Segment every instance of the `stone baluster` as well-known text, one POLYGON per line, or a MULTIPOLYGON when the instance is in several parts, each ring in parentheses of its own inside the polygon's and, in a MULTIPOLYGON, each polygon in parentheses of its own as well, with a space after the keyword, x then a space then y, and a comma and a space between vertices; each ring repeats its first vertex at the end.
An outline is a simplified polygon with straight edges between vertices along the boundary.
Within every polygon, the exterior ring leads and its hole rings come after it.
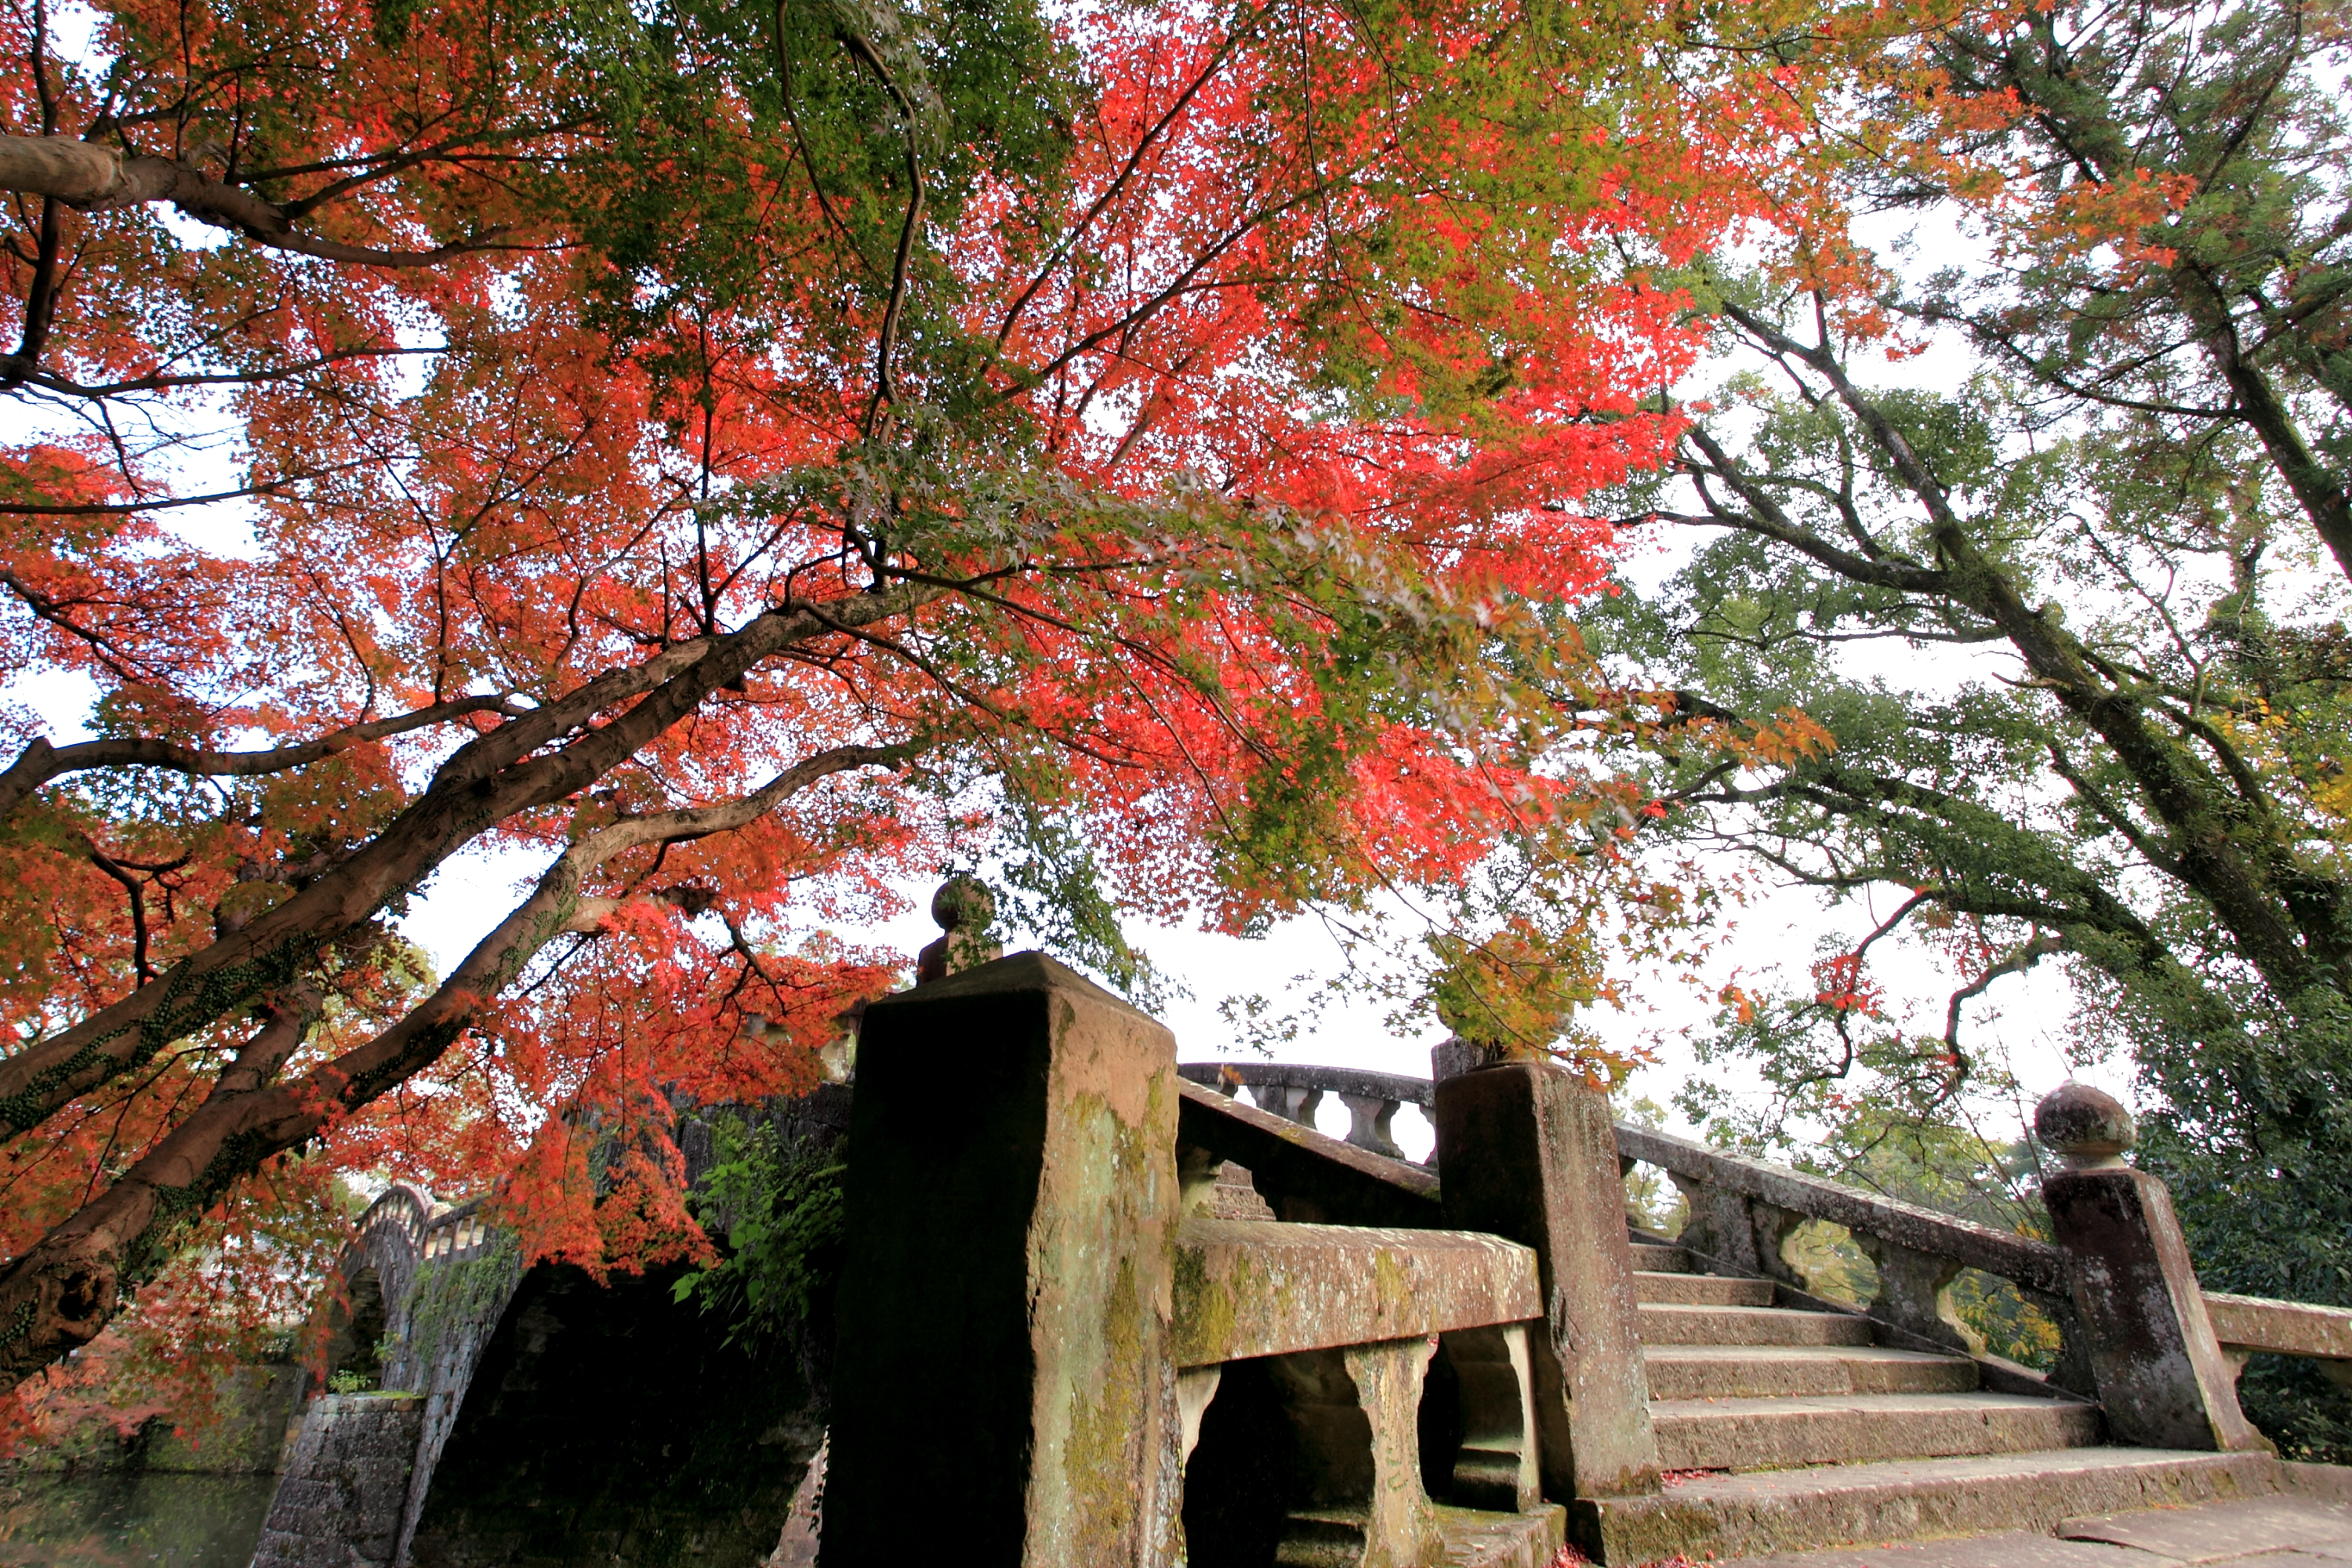
POLYGON ((1685 1247, 1735 1269, 1780 1280, 1805 1289, 1808 1282, 1801 1272, 1787 1262, 1783 1255, 1788 1237, 1805 1220, 1803 1215, 1705 1179, 1669 1171, 1668 1175, 1686 1202, 1688 1215, 1677 1240, 1685 1247))
POLYGON ((1350 1115, 1350 1128, 1345 1142, 1389 1158, 1402 1160, 1407 1157, 1391 1135, 1391 1123, 1401 1103, 1395 1100, 1341 1091, 1339 1098, 1350 1115))
POLYGON ((1456 1381, 1463 1434, 1453 1470, 1449 1500, 1459 1506, 1505 1512, 1523 1511, 1535 1507, 1540 1496, 1538 1441, 1533 1424, 1532 1365, 1527 1324, 1516 1323, 1448 1332, 1443 1336, 1444 1351, 1456 1381))
POLYGON ((1297 1123, 1312 1127, 1324 1092, 1321 1089, 1285 1084, 1251 1085, 1251 1092, 1259 1107, 1297 1123))
POLYGON ((1874 1264, 1878 1277, 1877 1293, 1866 1310, 1874 1319, 1973 1355, 1981 1347, 1972 1345, 1946 1304, 1945 1292, 1962 1267, 1956 1260, 1926 1253, 1866 1233, 1854 1232, 1853 1240, 1874 1264))
POLYGON ((2109 1431, 2117 1442, 2157 1447, 2231 1451, 2263 1450, 2271 1447, 2243 1416, 2236 1399, 2233 1370, 2216 1339, 2168 1194, 2158 1179, 2126 1165, 2121 1157, 2136 1138, 2129 1112, 2115 1099, 2084 1086, 2067 1084, 2047 1096, 2035 1110, 2034 1129, 2042 1142, 2060 1155, 2066 1167, 2045 1180, 2042 1194, 2059 1247, 2065 1252, 2074 1303, 2088 1341, 2089 1358, 2109 1431))

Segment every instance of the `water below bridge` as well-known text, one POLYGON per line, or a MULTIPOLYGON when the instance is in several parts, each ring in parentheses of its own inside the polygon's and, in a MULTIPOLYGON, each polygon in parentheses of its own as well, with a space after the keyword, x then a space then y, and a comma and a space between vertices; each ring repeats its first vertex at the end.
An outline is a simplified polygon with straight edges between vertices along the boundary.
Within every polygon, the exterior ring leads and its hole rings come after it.
POLYGON ((278 1479, 275 1474, 210 1474, 102 1471, 67 1472, 18 1470, 0 1476, 0 1565, 49 1568, 247 1568, 278 1479))

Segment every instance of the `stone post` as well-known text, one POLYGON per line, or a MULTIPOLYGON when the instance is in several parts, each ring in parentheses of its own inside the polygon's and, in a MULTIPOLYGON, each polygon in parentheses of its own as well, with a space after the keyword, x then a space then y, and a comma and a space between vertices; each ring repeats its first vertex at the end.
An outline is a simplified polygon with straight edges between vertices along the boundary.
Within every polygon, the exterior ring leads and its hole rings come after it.
POLYGON ((1181 1427, 1169 1350, 1175 1231, 1180 1221, 1173 1038, 1164 1027, 1055 962, 1032 952, 989 963, 873 1004, 864 1020, 847 1158, 846 1254, 837 1300, 838 1338, 821 1559, 824 1568, 894 1568, 950 1546, 959 1561, 995 1568, 1159 1568, 1168 1556, 1181 1484, 1181 1427))
POLYGON ((2162 1182, 2125 1163, 2121 1157, 2136 1137, 2129 1112, 2110 1096, 2070 1083, 2053 1092, 2037 1106, 2033 1128, 2042 1142, 2060 1155, 2066 1167, 2045 1182, 2042 1194, 2058 1244, 2066 1253, 2075 1309, 2088 1337, 2090 1360, 2111 1436, 2118 1442, 2164 1448, 2240 1451, 2271 1447, 2239 1409, 2231 1367, 2216 1340, 2180 1228, 2162 1182))
POLYGON ((1658 1461, 1651 1424, 1619 1163, 1609 1101, 1578 1075, 1557 1064, 1516 1061, 1469 1071, 1437 1082, 1434 1116, 1444 1214, 1449 1226, 1494 1233, 1534 1249, 1549 1321, 1530 1337, 1530 1370, 1543 1494, 1556 1502, 1657 1492, 1658 1461))

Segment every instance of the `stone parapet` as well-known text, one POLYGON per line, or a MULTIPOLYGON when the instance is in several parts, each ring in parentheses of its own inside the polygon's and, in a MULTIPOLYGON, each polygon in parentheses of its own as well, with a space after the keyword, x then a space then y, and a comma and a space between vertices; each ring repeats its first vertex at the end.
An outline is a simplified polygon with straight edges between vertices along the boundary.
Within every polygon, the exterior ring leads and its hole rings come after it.
POLYGON ((1179 1138, 1185 1149, 1199 1152, 1204 1172, 1227 1160, 1249 1170, 1255 1186, 1279 1220, 1428 1228, 1445 1225, 1436 1177, 1426 1170, 1327 1136, 1309 1126, 1237 1101, 1210 1088, 1181 1080, 1179 1138))
POLYGON ((1173 1038, 1162 1026, 1041 953, 1023 953, 979 965, 871 1005, 863 1019, 846 1173, 847 1253, 838 1295, 839 1334, 821 1561, 825 1568, 893 1568, 934 1549, 942 1521, 951 1521, 958 1560, 1006 1568, 1136 1568, 1165 1562, 1175 1526, 1180 1458, 1174 1365, 1168 1357, 1174 1236, 1181 1217, 1173 1038))

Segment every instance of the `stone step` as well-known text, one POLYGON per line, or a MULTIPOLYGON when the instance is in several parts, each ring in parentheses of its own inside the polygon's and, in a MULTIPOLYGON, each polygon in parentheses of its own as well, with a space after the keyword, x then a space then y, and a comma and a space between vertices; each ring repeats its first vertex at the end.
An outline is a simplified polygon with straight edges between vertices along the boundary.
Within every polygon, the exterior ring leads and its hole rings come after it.
POLYGON ((1544 1504, 1525 1513, 1487 1512, 1435 1505, 1443 1552, 1437 1562, 1444 1568, 1552 1568, 1565 1541, 1566 1510, 1559 1504, 1544 1504))
POLYGON ((1858 1316, 1759 1307, 1727 1307, 1669 1304, 1644 1304, 1638 1307, 1640 1337, 1645 1345, 1868 1345, 1873 1340, 1869 1321, 1858 1316))
POLYGON ((1774 1301, 1774 1286, 1768 1280, 1681 1273, 1637 1271, 1634 1276, 1636 1298, 1640 1303, 1769 1307, 1774 1301))
POLYGON ((1758 1470, 2084 1447, 2098 1441, 2102 1426, 2096 1407, 2072 1402, 1973 1391, 1942 1394, 1857 1394, 1652 1402, 1650 1410, 1663 1469, 1758 1470))
POLYGON ((1661 1345, 1644 1348, 1649 1387, 1654 1401, 1860 1394, 1932 1394, 1967 1392, 1979 1386, 1979 1368, 1971 1360, 1874 1346, 1789 1346, 1661 1345))
POLYGON ((1638 1271, 1666 1273, 1688 1273, 1694 1271, 1694 1261, 1689 1253, 1681 1247, 1636 1241, 1631 1244, 1634 1268, 1638 1271))
POLYGON ((1845 1545, 2024 1530, 2048 1533, 2067 1519, 2130 1509, 2186 1506, 2221 1500, 2276 1495, 2282 1489, 2283 1467, 2268 1455, 2089 1447, 1996 1456, 1912 1460, 1691 1478, 1655 1495, 1579 1502, 1572 1532, 1586 1552, 1611 1565, 1645 1563, 1679 1553, 1720 1559, 1845 1545))

